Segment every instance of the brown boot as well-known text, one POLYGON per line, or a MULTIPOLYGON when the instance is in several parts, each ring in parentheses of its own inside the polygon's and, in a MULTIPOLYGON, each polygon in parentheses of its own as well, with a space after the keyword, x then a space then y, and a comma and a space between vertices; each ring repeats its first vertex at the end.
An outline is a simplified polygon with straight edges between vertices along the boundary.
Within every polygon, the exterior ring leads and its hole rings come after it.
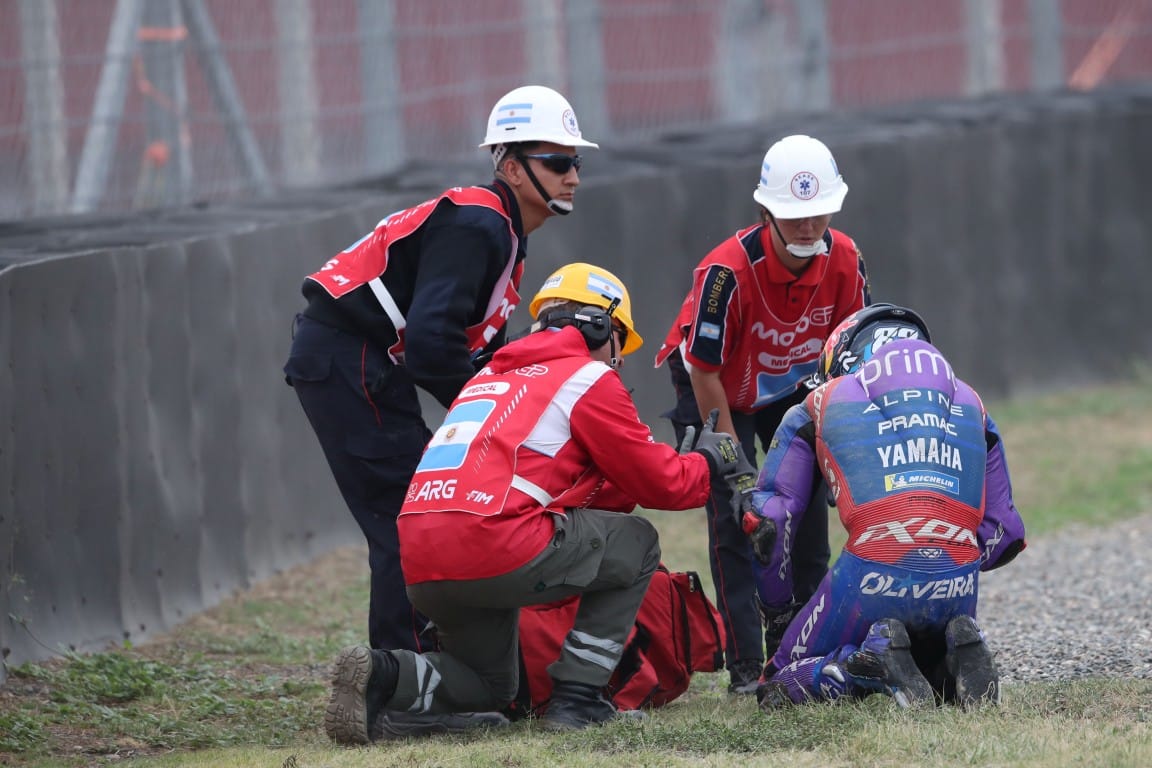
POLYGON ((334 665, 332 676, 332 690, 325 714, 324 727, 329 737, 338 744, 367 744, 371 740, 369 726, 375 722, 385 703, 394 694, 399 674, 399 664, 392 654, 379 650, 372 650, 364 646, 350 646, 342 650, 334 665))

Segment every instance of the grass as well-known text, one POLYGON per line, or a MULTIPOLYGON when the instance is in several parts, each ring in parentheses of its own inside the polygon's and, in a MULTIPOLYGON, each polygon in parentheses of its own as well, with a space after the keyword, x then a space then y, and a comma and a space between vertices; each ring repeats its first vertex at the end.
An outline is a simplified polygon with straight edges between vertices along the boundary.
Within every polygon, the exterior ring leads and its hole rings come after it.
POLYGON ((1004 438, 1017 501, 1031 533, 1041 534, 1075 522, 1113 522, 1152 508, 1152 418, 1148 417, 1152 403, 1152 376, 1143 371, 1134 383, 1073 391, 1039 398, 1013 401, 991 409, 1004 438))
POLYGON ((50 691, 35 719, 22 711, 14 713, 20 720, 13 736, 0 737, 4 749, 47 742, 52 725, 64 727, 83 723, 95 743, 105 743, 119 750, 145 744, 155 749, 198 748, 247 742, 246 733, 257 729, 266 733, 269 743, 282 743, 296 737, 312 711, 309 700, 322 692, 322 686, 312 679, 304 682, 274 674, 237 675, 199 655, 176 651, 163 661, 124 651, 66 657, 64 665, 21 667, 20 676, 50 691), (37 721, 50 727, 38 731, 34 727, 37 721))
MULTIPOLYGON (((900 712, 882 697, 831 706, 810 706, 765 715, 749 697, 728 697, 723 674, 695 676, 690 692, 639 725, 622 723, 571 735, 545 734, 526 722, 496 734, 379 745, 366 749, 338 749, 326 741, 320 725, 327 694, 327 665, 341 646, 362 640, 367 582, 363 551, 351 546, 287 572, 196 617, 155 642, 86 656, 69 654, 50 661, 9 669, 9 682, 0 689, 0 766, 240 766, 355 768, 361 766, 798 766, 1140 766, 1152 764, 1152 680, 1103 679, 1005 685, 1002 707, 968 714, 951 708, 900 712)), ((1152 508, 1152 386, 1144 376, 1132 383, 990 404, 1004 437, 1018 502, 1032 536, 1055 534, 1072 522, 1119 520, 1152 508)), ((660 529, 665 562, 675 570, 697 570, 707 582, 702 512, 646 512, 660 529)))

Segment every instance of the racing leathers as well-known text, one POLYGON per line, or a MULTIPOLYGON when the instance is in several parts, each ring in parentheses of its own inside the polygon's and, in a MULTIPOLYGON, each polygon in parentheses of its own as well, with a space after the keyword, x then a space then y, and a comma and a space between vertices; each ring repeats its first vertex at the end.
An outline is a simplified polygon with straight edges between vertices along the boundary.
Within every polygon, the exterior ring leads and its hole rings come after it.
POLYGON ((711 491, 708 461, 697 453, 681 455, 669 446, 654 442, 615 370, 591 357, 579 329, 567 327, 536 332, 504 346, 462 391, 426 449, 409 487, 398 523, 403 567, 413 604, 437 624, 440 652, 391 651, 399 663, 399 682, 385 709, 435 713, 496 710, 510 703, 517 690, 517 626, 520 607, 582 594, 577 618, 549 672, 553 679, 603 687, 615 668, 660 555, 656 529, 643 517, 627 514, 637 502, 649 508, 686 509, 701 506, 711 491), (591 498, 621 507, 619 512, 583 507, 591 498))
POLYGON ((341 494, 368 541, 371 582, 368 635, 371 647, 423 649, 435 645, 430 635, 422 634, 427 622, 410 606, 401 572, 396 519, 419 458, 431 434, 424 420, 415 387, 419 385, 447 407, 475 371, 474 360, 503 344, 506 320, 518 302, 526 243, 517 200, 503 180, 487 186, 454 188, 421 204, 389 215, 372 231, 305 279, 302 291, 309 304, 296 319, 291 350, 284 371, 318 437, 341 494))
MULTIPOLYGON (((788 544, 821 477, 829 487, 848 535, 842 554, 817 591, 791 622, 764 675, 784 685, 793 702, 853 693, 853 681, 822 674, 824 667, 848 657, 863 640, 873 622, 894 618, 904 623, 913 641, 917 664, 939 692, 945 629, 952 616, 976 616, 979 571, 1006 565, 1025 546, 1023 521, 1015 507, 1000 435, 974 389, 954 376, 948 361, 929 343, 914 339, 889 342, 855 373, 836 378, 817 389, 785 416, 763 465, 753 497, 754 513, 770 522, 776 533, 774 545, 756 565, 757 589, 765 605, 783 604, 793 596, 793 573, 788 544)), ((751 533, 760 520, 745 515, 745 530, 751 533)))
MULTIPOLYGON (((774 254, 770 226, 756 225, 744 229, 719 244, 695 269, 692 287, 655 361, 658 366, 667 359, 677 397, 677 408, 666 415, 672 420, 678 444, 688 425, 699 427, 700 415, 688 373, 692 367, 720 373, 737 438, 750 462, 755 463, 757 437, 765 451, 786 410, 804 398, 803 383, 815 370, 824 340, 836 324, 870 302, 865 263, 853 239, 833 228, 824 234, 829 253, 815 256, 799 277, 788 270, 774 254)), ((733 671, 736 664, 754 669, 753 682, 759 675, 767 652, 771 656, 793 611, 789 608, 768 610, 756 604, 750 550, 725 498, 712 498, 707 505, 709 559, 719 608, 727 631, 726 665, 733 671)), ((827 570, 829 556, 827 506, 822 493, 813 493, 803 527, 793 539, 797 600, 802 604, 814 591, 827 570)))

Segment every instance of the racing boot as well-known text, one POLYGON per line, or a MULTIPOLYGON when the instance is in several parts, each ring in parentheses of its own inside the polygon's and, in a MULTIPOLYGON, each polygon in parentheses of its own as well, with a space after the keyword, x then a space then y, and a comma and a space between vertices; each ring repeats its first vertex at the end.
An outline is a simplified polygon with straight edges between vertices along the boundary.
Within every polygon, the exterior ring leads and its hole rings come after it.
POLYGON ((393 696, 399 675, 399 663, 391 653, 358 645, 344 648, 337 657, 332 674, 332 692, 325 712, 324 725, 327 735, 339 745, 361 745, 371 741, 370 727, 377 721, 385 703, 393 696))
POLYGON ((552 696, 541 722, 543 729, 551 731, 570 731, 581 730, 592 725, 599 725, 618 718, 625 719, 644 719, 644 714, 638 710, 618 711, 614 704, 604 696, 602 688, 589 684, 567 681, 554 681, 552 696))
POLYGON ((783 608, 770 608, 761 603, 760 608, 764 631, 766 657, 771 660, 775 655, 786 631, 801 604, 795 602, 783 608))
POLYGON ((973 619, 966 615, 959 615, 950 620, 946 628, 945 635, 947 647, 945 662, 949 676, 955 680, 955 698, 963 708, 975 708, 985 703, 1000 704, 1000 690, 998 672, 991 653, 986 644, 984 634, 973 619))
POLYGON ((933 690, 912 657, 910 640, 903 622, 895 619, 883 619, 872 624, 863 643, 843 662, 843 669, 849 676, 849 687, 868 691, 888 693, 903 708, 934 702, 933 690))

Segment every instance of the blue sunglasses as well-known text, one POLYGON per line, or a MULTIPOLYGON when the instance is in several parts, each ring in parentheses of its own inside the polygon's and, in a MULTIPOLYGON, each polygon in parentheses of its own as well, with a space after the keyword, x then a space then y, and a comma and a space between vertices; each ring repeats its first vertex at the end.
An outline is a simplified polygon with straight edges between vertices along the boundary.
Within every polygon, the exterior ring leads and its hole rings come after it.
POLYGON ((580 170, 582 163, 581 155, 569 155, 561 153, 546 153, 544 154, 520 154, 516 156, 522 160, 533 159, 539 160, 545 168, 559 175, 567 174, 572 169, 580 170))

